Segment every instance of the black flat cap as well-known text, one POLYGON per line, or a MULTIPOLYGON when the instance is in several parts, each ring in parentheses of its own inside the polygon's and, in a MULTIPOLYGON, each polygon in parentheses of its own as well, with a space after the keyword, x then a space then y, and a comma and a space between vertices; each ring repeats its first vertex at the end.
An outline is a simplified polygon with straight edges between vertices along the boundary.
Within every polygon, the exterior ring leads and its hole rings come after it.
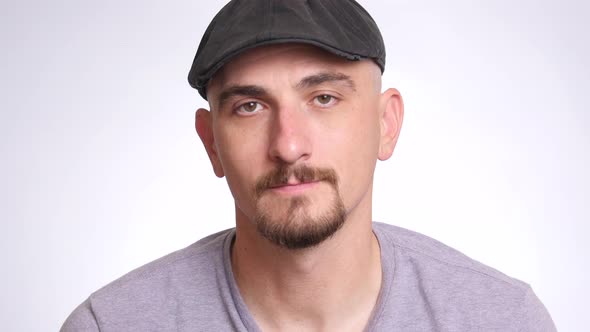
POLYGON ((317 46, 336 55, 352 60, 373 59, 384 72, 385 65, 385 48, 381 34, 376 24, 366 10, 353 0, 232 0, 217 14, 209 25, 201 41, 188 76, 189 83, 206 99, 206 87, 213 75, 234 57, 244 51, 262 45, 285 43, 304 43, 317 46))

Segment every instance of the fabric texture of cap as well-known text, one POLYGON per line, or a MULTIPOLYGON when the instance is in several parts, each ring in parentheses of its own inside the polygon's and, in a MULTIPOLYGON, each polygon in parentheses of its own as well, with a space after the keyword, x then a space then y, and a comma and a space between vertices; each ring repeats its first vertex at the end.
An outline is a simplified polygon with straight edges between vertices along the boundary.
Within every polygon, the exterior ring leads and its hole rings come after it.
POLYGON ((385 65, 385 48, 381 34, 376 24, 367 11, 354 0, 232 0, 222 8, 209 25, 201 41, 188 76, 189 83, 207 100, 206 87, 213 75, 234 57, 244 51, 262 45, 285 43, 304 43, 317 46, 336 55, 352 60, 373 59, 384 72, 385 65))

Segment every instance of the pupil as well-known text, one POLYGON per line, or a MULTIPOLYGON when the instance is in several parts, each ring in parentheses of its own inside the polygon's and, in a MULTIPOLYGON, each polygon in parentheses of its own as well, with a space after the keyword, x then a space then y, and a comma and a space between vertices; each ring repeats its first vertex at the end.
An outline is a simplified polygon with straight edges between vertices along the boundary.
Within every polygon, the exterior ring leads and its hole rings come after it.
POLYGON ((321 96, 320 97, 320 101, 321 103, 325 103, 329 102, 330 98, 331 97, 327 95, 323 95, 321 96))
POLYGON ((248 102, 250 103, 247 103, 246 107, 245 107, 247 111, 254 111, 256 107, 256 103, 252 102, 248 102))

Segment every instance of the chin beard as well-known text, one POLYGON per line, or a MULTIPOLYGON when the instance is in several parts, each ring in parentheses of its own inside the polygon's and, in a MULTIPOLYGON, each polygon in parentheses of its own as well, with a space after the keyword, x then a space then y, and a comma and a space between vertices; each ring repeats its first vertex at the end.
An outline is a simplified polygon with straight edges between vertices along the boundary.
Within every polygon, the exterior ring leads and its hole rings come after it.
POLYGON ((279 220, 274 219, 262 211, 258 211, 254 219, 258 232, 265 238, 277 245, 291 250, 309 248, 318 245, 330 237, 342 227, 346 219, 346 212, 340 196, 336 193, 335 198, 325 213, 316 217, 311 218, 306 211, 306 207, 309 203, 309 199, 305 197, 298 197, 292 198, 286 217, 279 220))

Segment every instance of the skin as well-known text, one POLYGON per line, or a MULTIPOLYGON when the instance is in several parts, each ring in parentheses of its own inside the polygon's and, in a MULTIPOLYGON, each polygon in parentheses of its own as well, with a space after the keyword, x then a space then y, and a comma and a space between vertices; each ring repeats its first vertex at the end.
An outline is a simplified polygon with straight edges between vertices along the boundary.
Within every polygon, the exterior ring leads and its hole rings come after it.
POLYGON ((381 265, 379 244, 372 231, 371 220, 373 174, 377 160, 386 160, 392 155, 401 127, 403 116, 403 103, 398 90, 390 89, 381 92, 381 71, 371 60, 348 61, 311 46, 300 44, 283 44, 256 48, 240 55, 224 66, 213 78, 208 87, 208 98, 211 111, 199 109, 196 114, 196 129, 205 147, 216 175, 226 178, 235 201, 236 219, 236 237, 232 250, 232 267, 241 295, 260 328, 265 331, 361 331, 366 325, 377 300, 381 284, 381 265), (294 249, 276 243, 261 235, 257 227, 257 215, 262 211, 270 217, 268 222, 301 231, 328 214, 336 201, 341 201, 344 214, 344 224, 331 236, 317 244, 306 248, 294 249), (283 183, 277 183, 256 195, 256 186, 260 179, 280 167, 294 168, 302 166, 332 170, 339 180, 336 186, 326 181, 305 182, 292 175, 283 183), (295 200, 304 202, 292 209, 295 200))

